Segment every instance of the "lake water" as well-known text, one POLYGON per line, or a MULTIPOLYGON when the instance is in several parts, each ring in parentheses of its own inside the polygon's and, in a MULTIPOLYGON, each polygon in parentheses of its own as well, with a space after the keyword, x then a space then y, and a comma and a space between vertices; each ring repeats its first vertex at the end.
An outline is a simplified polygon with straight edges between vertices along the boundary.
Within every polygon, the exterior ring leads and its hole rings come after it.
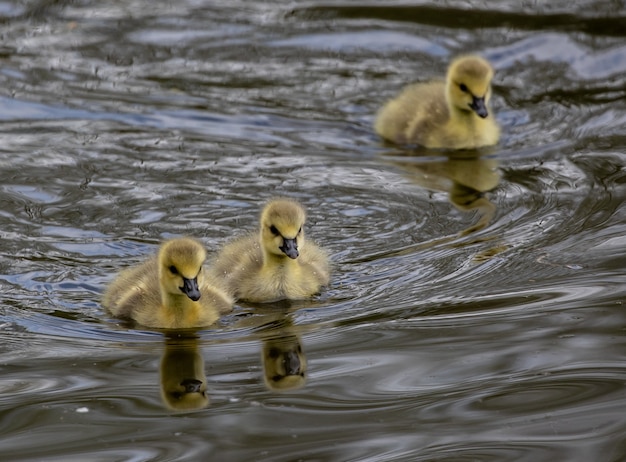
POLYGON ((8 1, 0 1, 0 457, 3 461, 556 461, 626 461, 626 31, 623 1, 549 2, 485 1, 243 1, 8 1), (129 327, 107 316, 99 303, 103 289, 118 271, 154 252, 163 238, 196 235, 212 253, 234 237, 256 228, 260 207, 275 194, 298 198, 309 210, 307 234, 332 254, 332 285, 312 300, 264 306, 239 305, 215 327, 197 332, 195 338, 167 338, 161 333, 129 327), (480 52, 496 67, 493 107, 504 132, 500 144, 477 157, 408 150, 383 144, 371 129, 375 111, 405 84, 443 74, 452 56, 480 52), (305 375, 286 390, 271 386, 271 351, 297 355, 305 375), (168 389, 182 378, 201 381, 207 398, 186 399, 168 389))

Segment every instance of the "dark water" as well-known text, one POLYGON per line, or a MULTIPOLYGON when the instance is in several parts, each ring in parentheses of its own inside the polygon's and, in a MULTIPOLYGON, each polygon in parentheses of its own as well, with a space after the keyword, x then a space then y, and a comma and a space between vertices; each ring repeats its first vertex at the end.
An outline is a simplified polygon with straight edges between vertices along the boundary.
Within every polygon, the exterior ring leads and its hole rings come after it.
POLYGON ((236 1, 206 2, 88 1, 0 1, 0 459, 10 461, 262 460, 267 461, 626 461, 626 314, 624 310, 626 251, 626 21, 623 1, 579 2, 450 1, 441 3, 236 1), (214 329, 199 331, 195 339, 167 339, 160 333, 128 328, 105 316, 99 302, 103 288, 116 272, 152 252, 163 238, 184 234, 199 236, 212 252, 232 237, 255 227, 260 206, 276 193, 298 197, 309 210, 308 234, 333 255, 333 284, 314 300, 266 307, 240 305, 214 329), (442 74, 453 55, 479 51, 496 66, 494 107, 503 129, 502 142, 479 159, 410 152, 382 145, 371 128, 375 110, 405 83, 442 74), (305 378, 287 392, 266 384, 271 349, 298 356, 305 378), (178 377, 201 378, 208 400, 188 398, 185 410, 176 410, 178 377))

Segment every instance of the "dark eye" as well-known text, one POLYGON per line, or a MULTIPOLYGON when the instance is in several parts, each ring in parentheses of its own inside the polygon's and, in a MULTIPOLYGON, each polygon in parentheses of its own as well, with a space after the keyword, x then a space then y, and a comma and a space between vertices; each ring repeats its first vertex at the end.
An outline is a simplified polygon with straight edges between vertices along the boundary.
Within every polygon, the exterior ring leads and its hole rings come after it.
POLYGON ((463 92, 468 92, 468 90, 467 86, 463 83, 462 82, 459 86, 459 89, 463 92))
POLYGON ((271 228, 269 228, 272 233, 277 236, 280 234, 276 227, 273 225, 271 226, 269 227, 271 228))
POLYGON ((175 275, 179 274, 178 273, 178 272, 177 268, 173 265, 172 264, 169 268, 170 272, 175 275))

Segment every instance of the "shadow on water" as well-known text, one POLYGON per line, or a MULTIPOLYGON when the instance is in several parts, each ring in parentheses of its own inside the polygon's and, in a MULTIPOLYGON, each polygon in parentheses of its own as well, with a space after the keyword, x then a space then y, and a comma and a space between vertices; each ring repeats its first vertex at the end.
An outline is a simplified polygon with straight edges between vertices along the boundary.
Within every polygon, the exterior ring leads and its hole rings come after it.
MULTIPOLYGON (((548 7, 542 15, 532 8, 528 8, 528 12, 498 11, 479 7, 469 8, 455 8, 453 4, 441 6, 418 5, 414 6, 394 5, 354 6, 349 5, 296 7, 292 14, 309 20, 332 17, 354 20, 361 19, 376 19, 401 23, 406 22, 456 29, 473 29, 479 24, 481 28, 513 28, 517 30, 538 31, 549 29, 569 32, 577 31, 594 34, 623 37, 622 17, 597 17, 591 9, 587 12, 579 11, 575 15, 569 12, 550 12, 548 7)), ((613 2, 616 8, 620 2, 613 2)), ((554 5, 556 11, 560 5, 554 5)), ((608 5, 612 2, 604 2, 608 5)))

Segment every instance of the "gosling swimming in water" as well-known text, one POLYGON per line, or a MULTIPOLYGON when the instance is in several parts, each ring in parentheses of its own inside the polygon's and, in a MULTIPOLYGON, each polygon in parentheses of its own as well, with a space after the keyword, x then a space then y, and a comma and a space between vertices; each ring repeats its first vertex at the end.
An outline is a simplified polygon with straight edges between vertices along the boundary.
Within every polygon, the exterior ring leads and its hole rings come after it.
POLYGON ((270 201, 264 208, 261 215, 259 232, 237 240, 225 246, 211 265, 211 277, 222 279, 235 298, 253 302, 268 302, 286 299, 302 299, 313 295, 329 282, 329 265, 326 253, 312 242, 305 241, 304 233, 305 211, 299 203, 290 199, 281 198, 270 201))
POLYGON ((228 312, 232 308, 233 300, 227 292, 205 277, 202 266, 206 258, 206 252, 202 243, 190 238, 178 238, 167 241, 161 245, 158 255, 137 266, 122 271, 106 290, 103 299, 103 306, 114 316, 132 320, 146 327, 169 329, 191 328, 207 326, 214 323, 219 317, 220 313, 228 312))
POLYGON ((496 144, 499 139, 500 129, 489 107, 491 92, 491 82, 494 72, 489 62, 480 57, 471 55, 457 58, 449 66, 445 82, 437 81, 413 84, 406 87, 393 99, 387 102, 378 112, 374 127, 376 132, 383 138, 398 144, 417 144, 427 148, 473 149, 496 144))

